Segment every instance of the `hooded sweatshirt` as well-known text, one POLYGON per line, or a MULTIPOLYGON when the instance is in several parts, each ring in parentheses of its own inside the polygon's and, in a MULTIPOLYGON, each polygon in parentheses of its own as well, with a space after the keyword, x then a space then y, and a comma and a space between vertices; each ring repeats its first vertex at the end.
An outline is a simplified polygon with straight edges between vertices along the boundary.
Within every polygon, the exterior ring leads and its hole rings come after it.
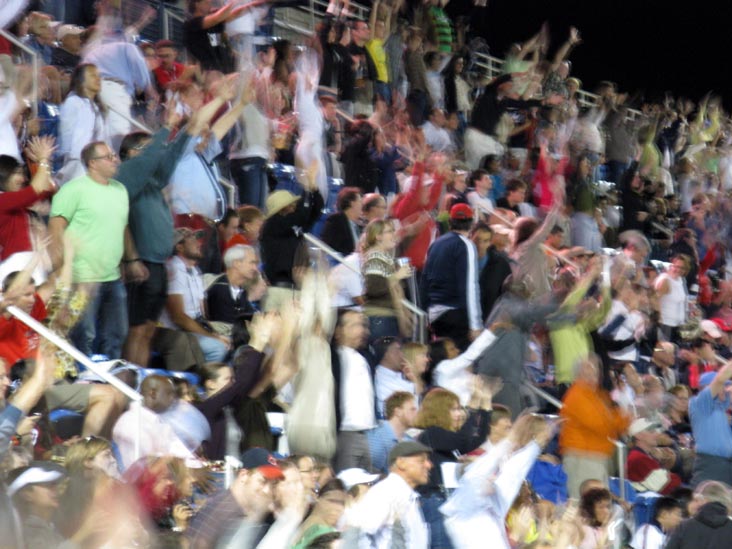
POLYGON ((710 502, 701 507, 696 515, 679 526, 669 540, 665 549, 727 549, 732 548, 732 521, 728 516, 726 507, 722 503, 710 502))

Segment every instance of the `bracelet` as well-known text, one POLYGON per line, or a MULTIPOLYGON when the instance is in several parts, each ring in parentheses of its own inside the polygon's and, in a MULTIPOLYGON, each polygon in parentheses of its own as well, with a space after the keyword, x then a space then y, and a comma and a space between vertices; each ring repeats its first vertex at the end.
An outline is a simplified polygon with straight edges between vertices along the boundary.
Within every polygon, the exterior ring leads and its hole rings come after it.
POLYGON ((50 166, 47 161, 39 161, 38 164, 39 168, 40 167, 50 168, 50 166))

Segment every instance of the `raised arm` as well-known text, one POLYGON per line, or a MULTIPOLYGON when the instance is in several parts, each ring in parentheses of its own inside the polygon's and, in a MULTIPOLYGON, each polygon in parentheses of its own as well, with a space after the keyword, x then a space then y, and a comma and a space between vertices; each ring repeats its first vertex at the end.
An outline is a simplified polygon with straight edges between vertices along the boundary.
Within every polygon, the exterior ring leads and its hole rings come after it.
POLYGON ((557 71, 561 63, 567 59, 573 47, 574 47, 582 42, 578 29, 571 27, 569 37, 566 42, 562 45, 556 53, 550 71, 557 71))

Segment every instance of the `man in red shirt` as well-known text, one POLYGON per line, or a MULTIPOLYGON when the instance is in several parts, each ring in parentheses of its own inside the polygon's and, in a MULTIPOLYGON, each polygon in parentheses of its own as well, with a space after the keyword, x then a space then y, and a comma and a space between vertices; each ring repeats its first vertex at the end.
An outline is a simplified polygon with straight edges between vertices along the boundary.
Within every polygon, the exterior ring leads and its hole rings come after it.
POLYGON ((640 492, 650 491, 668 495, 681 485, 681 480, 679 476, 668 471, 658 459, 664 459, 663 450, 657 446, 658 431, 656 425, 646 418, 639 418, 632 423, 628 432, 634 441, 634 446, 629 452, 626 463, 627 476, 634 488, 640 492))
POLYGON ((157 68, 153 70, 157 88, 160 93, 164 93, 169 87, 171 83, 181 78, 186 69, 185 65, 177 62, 177 50, 174 43, 169 40, 160 40, 155 45, 156 54, 160 62, 157 68))

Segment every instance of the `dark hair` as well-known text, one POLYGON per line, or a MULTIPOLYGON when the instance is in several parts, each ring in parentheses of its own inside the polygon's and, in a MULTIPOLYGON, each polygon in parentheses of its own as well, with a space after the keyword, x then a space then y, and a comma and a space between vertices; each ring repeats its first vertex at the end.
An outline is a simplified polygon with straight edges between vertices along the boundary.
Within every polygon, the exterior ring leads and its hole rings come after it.
POLYGON ((13 271, 5 276, 2 282, 2 291, 6 293, 16 278, 20 275, 22 271, 13 271))
POLYGON ((358 200, 361 196, 361 190, 357 187, 343 187, 339 192, 337 197, 336 204, 338 211, 343 212, 350 208, 352 204, 358 200))
POLYGON ((554 225, 551 230, 550 233, 551 235, 558 234, 562 234, 564 233, 564 229, 559 225, 554 225))
POLYGON ((596 504, 603 501, 612 500, 612 496, 609 490, 602 488, 593 488, 585 493, 580 500, 580 511, 583 516, 591 527, 597 527, 602 525, 596 520, 594 511, 596 504))
POLYGON ((477 224, 473 226, 470 232, 470 237, 472 237, 480 231, 484 231, 489 232, 493 235, 493 230, 489 225, 482 221, 477 223, 477 224))
POLYGON ((170 40, 163 39, 158 41, 154 44, 155 49, 170 48, 177 49, 177 47, 174 42, 170 40))
POLYGON ((452 219, 452 217, 449 221, 449 226, 450 230, 455 231, 469 231, 471 228, 473 223, 473 219, 452 219))
POLYGON ((136 131, 125 135, 120 145, 120 159, 125 160, 129 158, 130 151, 139 147, 140 147, 141 143, 152 138, 152 137, 149 133, 142 131, 136 131))
POLYGON ((654 513, 653 517, 656 522, 658 522, 658 519, 661 513, 665 511, 672 511, 675 509, 681 509, 683 513, 683 506, 680 501, 672 497, 665 496, 658 498, 655 502, 654 513))
POLYGON ((517 190, 522 188, 526 189, 527 185, 523 180, 517 178, 513 178, 508 181, 505 185, 505 190, 506 194, 517 190))
MULTIPOLYGON (((320 497, 326 493, 333 491, 340 491, 345 492, 347 491, 345 485, 341 480, 337 478, 333 478, 324 484, 319 490, 318 495, 320 497)), ((299 457, 304 457, 303 455, 299 457)))
POLYGON ((230 367, 229 365, 223 362, 207 362, 199 369, 199 373, 201 380, 202 385, 207 381, 215 381, 219 376, 222 369, 226 367, 230 367))
POLYGON ((688 505, 694 498, 694 491, 690 488, 681 486, 677 488, 672 492, 671 497, 675 500, 679 502, 682 512, 682 516, 685 518, 689 518, 688 505))
POLYGON ((237 212, 231 208, 227 208, 222 218, 217 222, 217 227, 223 227, 227 226, 232 219, 239 219, 237 212))
POLYGON ((501 156, 494 154, 486 154, 481 160, 480 164, 480 168, 486 170, 489 174, 488 169, 491 163, 495 160, 500 160, 501 156))
MULTIPOLYGON (((69 94, 73 93, 82 99, 84 95, 83 89, 86 78, 87 69, 91 67, 96 67, 96 65, 89 63, 83 63, 76 66, 70 78, 69 87, 69 94)), ((93 100, 97 107, 104 116, 107 112, 106 106, 101 100, 98 93, 93 100)))
POLYGON ((539 225, 537 220, 534 218, 522 218, 514 225, 515 233, 515 237, 514 246, 517 246, 530 238, 534 233, 539 225))
POLYGON ((334 541, 340 540, 342 536, 340 532, 336 531, 332 531, 318 536, 311 541, 306 547, 306 549, 330 549, 334 541))
POLYGON ((401 341, 398 337, 390 336, 384 336, 377 339, 372 345, 372 347, 374 358, 379 364, 391 346, 395 343, 400 343, 401 345, 401 341))
POLYGON ((467 185, 470 187, 474 187, 476 181, 480 180, 482 177, 491 175, 486 169, 481 168, 473 170, 470 174, 467 180, 467 185))
POLYGON ((439 53, 434 51, 430 51, 425 54, 423 59, 425 64, 427 66, 431 65, 435 58, 439 57, 439 53))
POLYGON ((0 187, 5 191, 5 186, 8 181, 15 171, 17 169, 23 165, 17 161, 14 157, 7 155, 0 155, 0 187))
POLYGON ((81 160, 84 166, 88 168, 90 161, 94 160, 96 156, 96 150, 97 146, 102 145, 106 145, 106 143, 102 141, 94 141, 89 143, 82 149, 81 154, 81 160))

